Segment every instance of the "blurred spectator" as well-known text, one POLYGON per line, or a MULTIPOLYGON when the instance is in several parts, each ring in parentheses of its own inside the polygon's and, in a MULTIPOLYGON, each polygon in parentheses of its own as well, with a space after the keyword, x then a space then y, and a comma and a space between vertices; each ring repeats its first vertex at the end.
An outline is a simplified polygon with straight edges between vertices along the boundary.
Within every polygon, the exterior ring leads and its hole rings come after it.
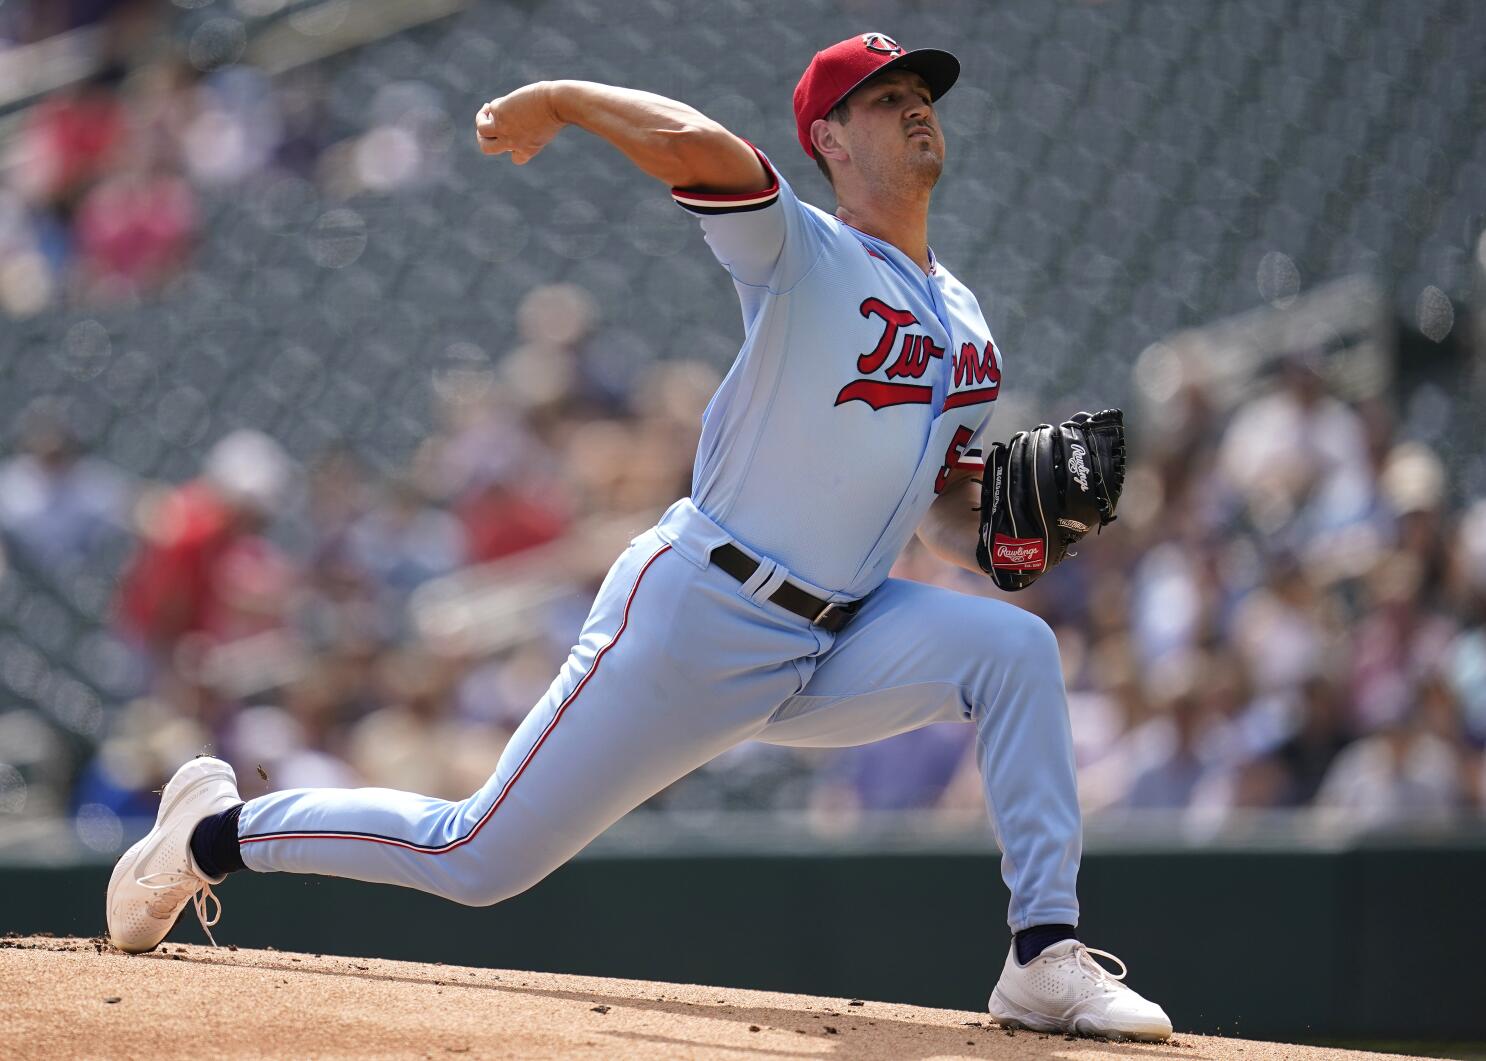
POLYGON ((23 418, 19 433, 19 453, 0 464, 0 528, 9 542, 38 564, 51 569, 72 569, 87 563, 104 545, 122 540, 126 527, 131 488, 125 475, 109 462, 83 454, 80 443, 56 407, 48 403, 34 404, 23 418))
POLYGON ((1447 649, 1444 662, 1444 671, 1462 708, 1462 721, 1470 738, 1477 746, 1486 745, 1486 626, 1478 619, 1472 626, 1461 633, 1447 649))
POLYGON ((371 576, 355 561, 344 543, 338 543, 317 552, 315 561, 302 580, 292 602, 293 626, 312 651, 328 651, 349 646, 368 645, 377 647, 394 640, 401 627, 400 613, 388 610, 386 601, 371 576))
POLYGON ((163 284, 184 265, 194 235, 197 211, 194 192, 184 179, 164 168, 161 162, 139 153, 132 153, 118 171, 89 191, 78 207, 76 223, 79 280, 93 302, 126 300, 163 284))
POLYGON ((1171 539, 1154 544, 1140 559, 1132 577, 1131 618, 1142 658, 1150 664, 1170 654, 1192 649, 1209 623, 1217 603, 1210 576, 1206 550, 1201 542, 1188 535, 1173 535, 1171 539))
POLYGON ((431 507, 413 482, 401 480, 387 486, 383 501, 361 517, 350 528, 347 539, 350 558, 390 595, 388 606, 398 607, 414 589, 430 579, 445 574, 466 562, 466 544, 463 529, 458 521, 442 510, 431 507))
POLYGON ((1451 554, 1451 573, 1447 581, 1455 596, 1455 607, 1464 627, 1445 650, 1442 671, 1461 706, 1463 724, 1472 742, 1479 747, 1486 744, 1486 501, 1477 501, 1462 517, 1451 554))
POLYGON ((1366 516, 1371 503, 1372 486, 1364 425, 1356 413, 1326 391, 1323 356, 1319 350, 1300 350, 1280 361, 1275 389, 1238 409, 1224 434, 1219 459, 1220 472, 1239 493, 1252 522, 1265 536, 1278 537, 1278 543, 1294 550, 1312 544, 1366 516))
POLYGON ((53 299, 70 252, 70 238, 61 220, 49 214, 33 214, 19 195, 8 189, 0 188, 0 312, 15 318, 29 317, 40 311, 53 299))
POLYGON ((126 72, 120 66, 105 67, 91 78, 49 96, 27 112, 22 130, 11 146, 10 170, 17 189, 37 208, 67 223, 79 201, 92 185, 107 174, 116 155, 127 134, 126 111, 118 90, 126 72))
POLYGON ((520 481, 492 478, 474 480, 456 504, 455 511, 462 526, 470 560, 477 563, 490 562, 555 540, 561 536, 567 525, 564 515, 544 499, 537 490, 520 481))
POLYGON ((193 88, 186 111, 174 120, 172 132, 179 137, 182 160, 190 179, 207 187, 235 184, 267 169, 277 154, 284 131, 277 96, 267 77, 261 72, 246 66, 236 66, 216 72, 193 88))
POLYGON ((462 551, 470 563, 485 563, 557 540, 569 526, 569 506, 564 498, 559 461, 527 428, 525 408, 511 405, 504 390, 499 398, 492 395, 462 396, 457 389, 449 392, 442 408, 448 427, 448 434, 424 447, 428 463, 427 479, 440 485, 462 529, 462 551))
POLYGON ((1069 682, 1069 705, 1081 804, 1086 811, 1097 812, 1124 801, 1134 780, 1163 755, 1162 721, 1153 718, 1128 636, 1110 633, 1092 647, 1087 670, 1092 680, 1092 688, 1082 689, 1069 682))
POLYGON ((847 808, 865 811, 896 811, 932 808, 938 804, 975 742, 972 728, 965 725, 933 725, 883 740, 845 750, 832 757, 822 773, 820 785, 836 791, 829 794, 817 793, 814 800, 839 810, 847 808))
POLYGON ((367 784, 451 799, 462 799, 483 785, 493 771, 510 731, 487 727, 456 718, 452 713, 452 676, 447 665, 429 655, 413 652, 392 653, 380 666, 387 704, 358 721, 348 734, 347 759, 367 784))
POLYGON ((318 557, 327 552, 344 548, 351 528, 372 504, 373 494, 364 465, 354 452, 335 447, 322 453, 308 464, 306 472, 306 508, 308 539, 303 548, 312 557, 318 557))
POLYGON ((530 413, 539 436, 550 444, 553 439, 547 428, 557 419, 586 421, 622 413, 632 395, 641 389, 626 372, 632 368, 598 329, 598 309, 591 295, 573 283, 536 286, 521 299, 516 318, 520 342, 499 368, 502 389, 513 394, 530 413))
POLYGON ((1263 572, 1263 583, 1237 605, 1231 620, 1236 646, 1246 659, 1258 689, 1268 692, 1290 688, 1313 674, 1325 664, 1328 641, 1321 597, 1310 581, 1310 571, 1294 555, 1284 554, 1269 558, 1263 572))
POLYGON ((1423 601, 1423 566, 1415 556, 1394 552, 1381 557, 1365 584, 1366 608, 1355 634, 1351 656, 1351 695, 1358 725, 1363 732, 1394 725, 1409 713, 1412 690, 1424 675, 1439 666, 1456 629, 1448 618, 1427 608, 1423 601))
POLYGON ((285 691, 283 706, 263 705, 247 708, 236 714, 226 733, 227 756, 239 766, 239 777, 247 778, 260 770, 269 785, 278 789, 306 787, 356 787, 364 783, 346 760, 344 724, 350 720, 344 685, 330 666, 314 665, 285 691))
POLYGON ((1249 665, 1242 655, 1221 642, 1205 650, 1199 657, 1199 696, 1212 725, 1203 745, 1202 756, 1215 764, 1230 765, 1246 763, 1268 755, 1292 733, 1296 724, 1296 713, 1290 690, 1261 692, 1254 688, 1249 665))
POLYGON ((1287 781, 1283 765, 1271 756, 1261 756, 1213 770, 1204 776, 1192 793, 1184 820, 1184 833, 1190 839, 1205 839, 1224 827, 1241 828, 1250 812, 1271 810, 1282 805, 1287 781))
POLYGON ((1122 802, 1123 807, 1134 809, 1179 808, 1189 804, 1198 785, 1211 768, 1202 754, 1204 739, 1214 722, 1198 691, 1200 667, 1198 659, 1189 657, 1166 662, 1153 684, 1155 714, 1153 718, 1161 749, 1149 764, 1135 774, 1129 791, 1122 802))
POLYGON ((1463 763, 1457 749, 1427 728, 1419 714, 1400 718, 1375 735, 1359 740, 1341 751, 1315 797, 1318 807, 1345 817, 1347 824, 1363 827, 1394 825, 1425 819, 1443 820, 1452 815, 1464 800, 1463 763))
POLYGON ((154 817, 159 791, 182 762, 209 749, 209 733, 197 720, 183 716, 178 704, 152 697, 136 699, 123 707, 113 718, 107 735, 78 780, 73 796, 74 806, 93 804, 106 808, 120 818, 154 817))
POLYGON ((468 667, 451 695, 457 715, 462 718, 507 733, 513 732, 536 702, 545 694, 567 654, 569 644, 534 638, 482 663, 468 667))
POLYGON ((275 165, 301 178, 311 178, 327 144, 328 124, 325 114, 329 95, 323 74, 314 67, 305 67, 291 72, 278 80, 274 101, 281 125, 281 137, 273 159, 275 165))
POLYGON ((287 561, 261 534, 288 496, 292 473, 291 462, 275 441, 260 433, 243 430, 224 437, 208 452, 201 477, 144 503, 140 544, 123 579, 118 600, 120 623, 132 641, 154 654, 167 653, 183 635, 197 632, 222 641, 277 624, 288 574, 287 561))
POLYGON ((1341 687, 1327 677, 1318 674, 1302 682, 1299 720, 1295 733, 1276 750, 1275 757, 1285 770, 1287 780, 1282 802, 1292 806, 1302 806, 1311 803, 1337 757, 1355 739, 1341 687))
POLYGON ((1439 458, 1428 446, 1415 442, 1401 442, 1389 451, 1379 475, 1379 488, 1384 504, 1395 520, 1393 539, 1395 546, 1418 569, 1420 598, 1431 605, 1440 603, 1449 551, 1444 532, 1445 470, 1439 458))

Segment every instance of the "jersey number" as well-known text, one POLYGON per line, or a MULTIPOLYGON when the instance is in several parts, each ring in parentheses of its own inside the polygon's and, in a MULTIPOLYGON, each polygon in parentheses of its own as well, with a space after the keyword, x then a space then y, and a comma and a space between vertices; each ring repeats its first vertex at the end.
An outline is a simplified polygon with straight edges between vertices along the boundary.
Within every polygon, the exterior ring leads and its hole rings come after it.
POLYGON ((972 429, 961 425, 956 431, 945 453, 945 461, 938 473, 935 484, 935 495, 941 494, 946 487, 948 478, 951 471, 958 467, 960 459, 973 436, 972 429))

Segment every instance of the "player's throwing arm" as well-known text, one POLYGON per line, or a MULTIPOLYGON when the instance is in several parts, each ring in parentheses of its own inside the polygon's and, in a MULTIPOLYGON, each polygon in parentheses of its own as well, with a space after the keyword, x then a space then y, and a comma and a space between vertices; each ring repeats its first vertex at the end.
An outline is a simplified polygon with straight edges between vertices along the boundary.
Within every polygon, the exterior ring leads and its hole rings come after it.
POLYGON ((651 93, 581 81, 560 80, 532 83, 484 104, 476 115, 476 133, 481 151, 487 155, 508 155, 520 166, 535 157, 566 125, 574 125, 609 141, 643 172, 673 188, 705 187, 718 192, 745 192, 765 188, 771 181, 754 151, 741 139, 688 105, 651 93))

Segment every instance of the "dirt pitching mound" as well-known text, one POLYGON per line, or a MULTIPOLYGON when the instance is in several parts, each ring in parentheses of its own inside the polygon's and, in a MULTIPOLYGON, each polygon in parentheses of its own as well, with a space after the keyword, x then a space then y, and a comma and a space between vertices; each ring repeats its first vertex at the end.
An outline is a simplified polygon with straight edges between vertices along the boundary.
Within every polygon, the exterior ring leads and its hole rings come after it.
POLYGON ((27 1058, 136 1057, 327 1057, 697 1059, 744 1057, 860 1059, 1037 1058, 1173 1057, 1188 1061, 1307 1061, 1384 1056, 1179 1034, 1168 1044, 1128 1044, 1001 1030, 982 1013, 719 988, 168 943, 152 954, 132 957, 113 950, 102 940, 20 937, 0 940, 0 1054, 27 1058))

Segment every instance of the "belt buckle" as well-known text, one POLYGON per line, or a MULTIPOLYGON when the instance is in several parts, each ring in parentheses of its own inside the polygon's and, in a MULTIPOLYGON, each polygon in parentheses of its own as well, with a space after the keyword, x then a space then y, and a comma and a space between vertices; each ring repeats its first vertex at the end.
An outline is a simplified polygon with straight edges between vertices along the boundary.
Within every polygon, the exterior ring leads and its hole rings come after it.
POLYGON ((814 618, 812 623, 825 629, 829 632, 837 632, 844 627, 855 611, 854 603, 828 602, 814 618))

